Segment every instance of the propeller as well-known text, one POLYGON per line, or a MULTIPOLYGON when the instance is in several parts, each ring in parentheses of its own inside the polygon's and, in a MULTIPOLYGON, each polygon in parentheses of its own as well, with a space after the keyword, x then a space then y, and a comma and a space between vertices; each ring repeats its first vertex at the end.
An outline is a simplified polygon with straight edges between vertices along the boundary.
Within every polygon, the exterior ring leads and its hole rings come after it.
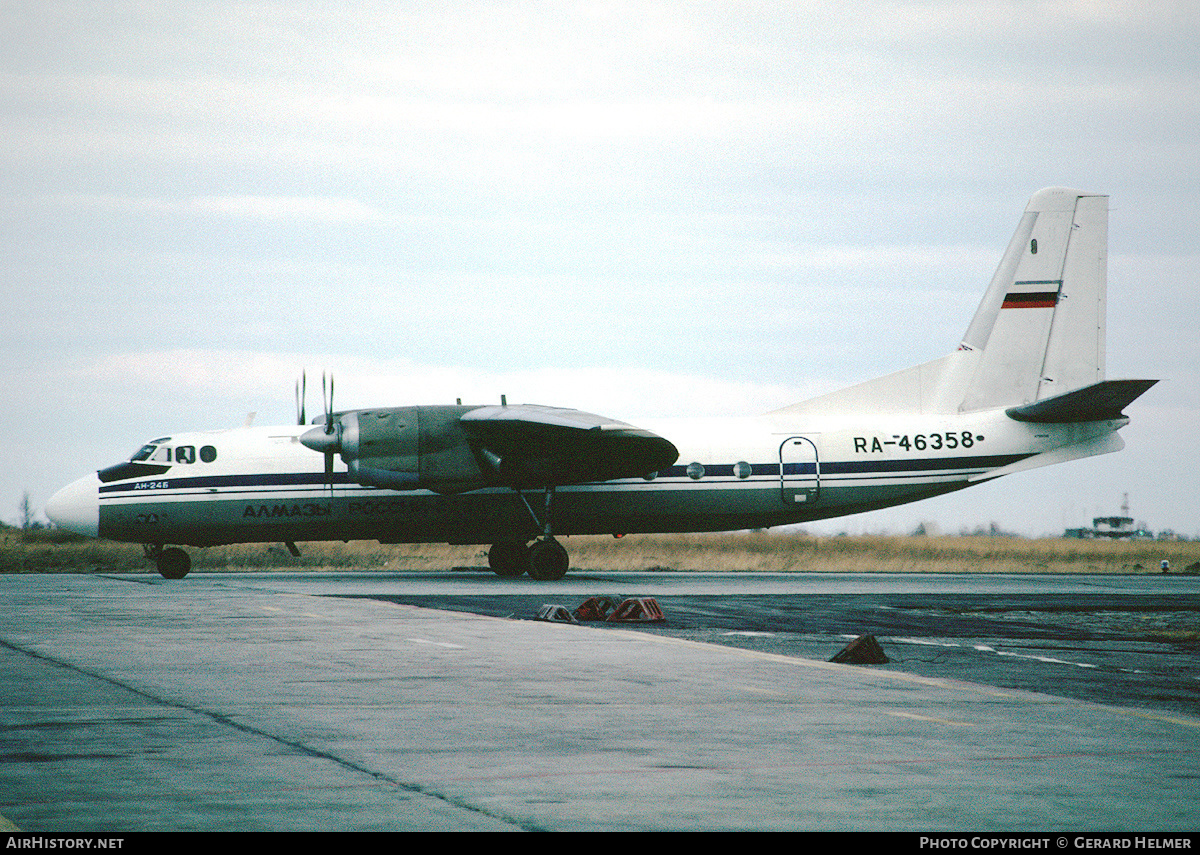
POLYGON ((324 427, 314 428, 301 435, 300 442, 307 447, 324 455, 324 471, 325 479, 332 489, 333 460, 334 454, 341 451, 342 427, 340 421, 335 421, 333 411, 333 400, 334 384, 332 375, 326 375, 323 371, 322 380, 322 394, 324 413, 324 427))

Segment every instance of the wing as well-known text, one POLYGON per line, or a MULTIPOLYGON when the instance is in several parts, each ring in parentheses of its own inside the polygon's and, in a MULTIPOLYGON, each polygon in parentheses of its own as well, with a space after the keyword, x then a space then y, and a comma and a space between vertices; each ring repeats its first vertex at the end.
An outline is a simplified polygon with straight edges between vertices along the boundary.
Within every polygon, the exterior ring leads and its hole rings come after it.
POLYGON ((670 466, 678 457, 678 451, 672 443, 656 434, 610 418, 577 410, 535 405, 479 407, 464 413, 459 421, 466 433, 475 440, 486 463, 503 483, 517 487, 555 486, 621 478, 642 477, 670 466))

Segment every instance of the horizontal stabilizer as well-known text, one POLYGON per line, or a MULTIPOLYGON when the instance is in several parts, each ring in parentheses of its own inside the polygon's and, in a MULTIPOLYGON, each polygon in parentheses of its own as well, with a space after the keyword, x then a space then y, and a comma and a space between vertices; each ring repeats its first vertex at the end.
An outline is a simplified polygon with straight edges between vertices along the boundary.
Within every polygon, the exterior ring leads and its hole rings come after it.
POLYGON ((1155 380, 1110 380, 1093 384, 1076 390, 1021 406, 1008 408, 1005 413, 1014 420, 1039 423, 1075 423, 1111 420, 1124 417, 1122 410, 1159 381, 1155 380))

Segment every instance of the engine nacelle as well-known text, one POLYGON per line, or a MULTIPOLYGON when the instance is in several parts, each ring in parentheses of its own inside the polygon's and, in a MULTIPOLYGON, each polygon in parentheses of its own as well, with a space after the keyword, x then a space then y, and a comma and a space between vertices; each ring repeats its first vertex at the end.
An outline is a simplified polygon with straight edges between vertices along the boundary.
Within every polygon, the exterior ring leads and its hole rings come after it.
POLYGON ((470 438, 460 423, 460 416, 473 407, 433 405, 354 411, 339 416, 340 451, 352 479, 360 484, 399 490, 426 489, 440 493, 458 493, 486 486, 489 481, 480 465, 470 438))

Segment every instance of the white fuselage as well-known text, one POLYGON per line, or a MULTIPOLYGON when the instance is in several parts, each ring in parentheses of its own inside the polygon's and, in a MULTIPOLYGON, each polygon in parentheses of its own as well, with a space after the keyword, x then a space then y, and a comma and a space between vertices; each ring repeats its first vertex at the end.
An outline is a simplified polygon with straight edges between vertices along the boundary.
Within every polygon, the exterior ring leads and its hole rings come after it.
MULTIPOLYGON (((670 420, 642 424, 673 443, 681 454, 673 466, 652 476, 558 487, 554 497, 554 533, 561 535, 734 530, 767 527, 849 514, 922 499, 1013 471, 1120 448, 1115 432, 1126 420, 1044 425, 1013 421, 1000 409, 965 415, 828 416, 818 419, 782 413, 750 418, 670 420)), ((422 490, 402 491, 363 486, 349 480, 340 459, 327 479, 322 455, 302 446, 299 439, 309 426, 279 426, 178 434, 153 442, 155 448, 135 467, 101 478, 93 474, 63 489, 52 501, 52 516, 65 526, 110 539, 151 544, 215 545, 224 543, 372 539, 388 542, 490 543, 534 538, 542 532, 531 508, 541 508, 541 490, 525 491, 525 500, 510 488, 492 487, 447 495, 422 490)))

